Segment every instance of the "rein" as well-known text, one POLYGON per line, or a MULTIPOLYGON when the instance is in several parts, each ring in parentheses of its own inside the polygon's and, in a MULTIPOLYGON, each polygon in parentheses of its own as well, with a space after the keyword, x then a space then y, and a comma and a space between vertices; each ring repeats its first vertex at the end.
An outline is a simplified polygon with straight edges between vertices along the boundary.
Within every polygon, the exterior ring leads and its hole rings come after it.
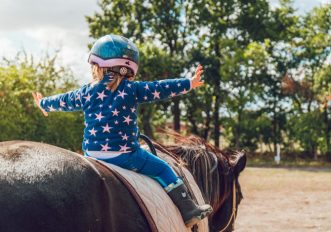
MULTIPOLYGON (((181 167, 181 163, 177 156, 174 155, 166 149, 160 144, 153 142, 153 145, 157 145, 157 149, 173 158, 175 161, 174 163, 178 170, 176 170, 179 175, 183 180, 187 187, 188 187, 189 193, 195 202, 197 203, 197 201, 189 184, 188 185, 188 180, 186 179, 182 169, 181 167)), ((231 224, 231 222, 235 219, 237 210, 236 207, 236 191, 237 189, 236 184, 236 180, 233 181, 232 211, 231 215, 227 223, 224 227, 223 229, 219 230, 219 232, 225 232, 231 224)), ((213 165, 210 169, 208 173, 210 175, 212 175, 217 169, 218 171, 218 160, 214 153, 213 155, 212 153, 212 159, 214 160, 214 164, 213 165)), ((226 159, 221 163, 225 164, 224 169, 222 173, 224 175, 228 175, 230 171, 230 166, 228 158, 226 156, 222 156, 226 159)), ((197 228, 192 228, 193 231, 197 231, 197 228)))
POLYGON ((224 232, 229 226, 231 223, 231 222, 234 218, 236 214, 236 188, 235 181, 233 181, 233 196, 232 209, 232 213, 230 218, 226 226, 221 230, 220 231, 220 232, 224 232))

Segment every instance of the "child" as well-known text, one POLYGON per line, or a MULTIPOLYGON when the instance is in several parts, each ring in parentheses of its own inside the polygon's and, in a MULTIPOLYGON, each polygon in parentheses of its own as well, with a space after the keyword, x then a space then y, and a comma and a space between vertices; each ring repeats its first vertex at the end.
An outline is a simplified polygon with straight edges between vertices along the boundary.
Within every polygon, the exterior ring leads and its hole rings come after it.
POLYGON ((124 37, 116 35, 106 35, 96 41, 91 50, 88 60, 92 67, 93 82, 73 91, 63 94, 43 98, 40 93, 33 93, 34 100, 47 117, 47 112, 56 111, 68 111, 83 110, 85 121, 84 137, 82 145, 85 156, 90 156, 118 166, 144 174, 156 179, 169 195, 181 213, 185 224, 189 227, 196 223, 211 213, 212 209, 210 205, 197 206, 190 197, 183 182, 166 162, 141 148, 138 140, 139 134, 137 123, 137 108, 140 103, 156 101, 186 93, 191 90, 204 84, 199 78, 203 72, 202 66, 198 66, 192 79, 185 78, 164 80, 149 82, 142 82, 132 81, 138 69, 139 52, 135 45, 124 37))

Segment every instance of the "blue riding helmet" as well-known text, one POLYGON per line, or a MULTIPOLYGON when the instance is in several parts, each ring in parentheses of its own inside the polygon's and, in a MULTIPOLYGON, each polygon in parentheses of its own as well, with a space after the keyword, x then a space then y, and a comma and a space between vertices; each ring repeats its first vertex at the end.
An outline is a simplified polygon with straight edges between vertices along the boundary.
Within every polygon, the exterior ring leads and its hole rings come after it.
POLYGON ((139 56, 139 52, 135 44, 126 38, 122 36, 110 34, 100 38, 96 41, 91 49, 88 61, 91 64, 98 64, 99 67, 107 67, 111 68, 115 71, 117 71, 122 75, 130 74, 136 75, 138 68, 139 56))

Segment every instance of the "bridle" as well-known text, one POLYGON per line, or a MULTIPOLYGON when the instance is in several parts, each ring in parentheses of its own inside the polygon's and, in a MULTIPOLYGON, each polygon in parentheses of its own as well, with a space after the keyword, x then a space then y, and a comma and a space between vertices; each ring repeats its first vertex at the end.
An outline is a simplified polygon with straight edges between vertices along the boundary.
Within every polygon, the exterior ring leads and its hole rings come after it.
MULTIPOLYGON (((232 206, 232 212, 230 217, 227 223, 223 229, 219 230, 219 232, 225 232, 223 231, 227 230, 231 223, 234 219, 236 215, 236 181, 234 178, 233 183, 233 194, 232 199, 233 197, 232 206)), ((228 175, 231 169, 230 164, 227 162, 225 162, 225 171, 223 171, 224 176, 225 175, 228 175)), ((214 165, 210 172, 211 175, 215 170, 216 169, 215 167, 217 165, 214 165)), ((218 162, 218 161, 215 154, 213 154, 213 158, 216 159, 217 164, 218 162)))
POLYGON ((228 222, 225 227, 221 230, 220 231, 220 232, 224 232, 229 226, 236 215, 236 182, 234 179, 233 184, 233 196, 232 207, 232 211, 231 216, 228 222))
MULTIPOLYGON (((224 229, 219 230, 219 232, 223 232, 228 229, 232 221, 236 216, 237 209, 236 205, 237 197, 237 192, 236 181, 234 178, 232 188, 232 210, 231 215, 228 222, 223 228, 224 229)), ((228 175, 230 172, 231 168, 229 163, 228 162, 224 162, 225 166, 224 168, 225 170, 221 173, 224 175, 228 175)), ((215 154, 213 154, 213 157, 216 161, 214 165, 209 173, 211 175, 215 172, 217 167, 218 161, 215 154)))
MULTIPOLYGON (((224 232, 229 227, 231 223, 234 219, 236 215, 236 181, 234 178, 233 185, 233 189, 232 212, 228 222, 224 228, 219 231, 220 232, 224 232)), ((176 160, 175 165, 177 167, 181 177, 182 177, 184 182, 188 188, 190 194, 195 202, 197 202, 197 200, 194 195, 192 190, 190 187, 181 167, 181 165, 178 159, 165 150, 162 151, 165 152, 176 160)), ((157 156, 156 150, 152 142, 148 136, 141 134, 138 136, 145 141, 148 145, 149 146, 152 153, 156 156, 157 156)), ((211 154, 214 160, 214 164, 210 170, 208 175, 212 175, 217 169, 218 164, 218 160, 215 154, 211 154)), ((225 175, 228 175, 231 169, 231 165, 227 162, 225 162, 225 168, 226 170, 221 174, 225 175)), ((196 228, 192 227, 193 231, 197 230, 196 226, 196 228)))

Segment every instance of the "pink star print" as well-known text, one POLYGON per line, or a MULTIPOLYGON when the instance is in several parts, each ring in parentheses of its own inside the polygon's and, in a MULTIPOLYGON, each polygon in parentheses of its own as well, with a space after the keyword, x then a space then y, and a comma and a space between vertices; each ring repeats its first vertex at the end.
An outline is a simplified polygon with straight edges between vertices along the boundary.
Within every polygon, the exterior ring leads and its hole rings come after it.
POLYGON ((169 84, 168 84, 164 87, 169 88, 169 84))
POLYGON ((127 142, 128 138, 128 137, 125 133, 122 137, 121 135, 122 139, 122 140, 126 140, 127 142))
POLYGON ((182 85, 179 83, 176 85, 179 87, 182 85))
POLYGON ((87 101, 85 102, 90 101, 91 97, 90 93, 89 92, 87 96, 84 96, 84 97, 86 100, 87 101))
POLYGON ((87 138, 84 142, 85 145, 89 143, 89 140, 87 138))
POLYGON ((123 146, 119 145, 120 146, 120 150, 121 152, 125 152, 131 147, 127 147, 127 143, 123 146))
POLYGON ((130 108, 132 113, 135 112, 136 108, 135 110, 135 107, 131 107, 133 108, 130 108))
POLYGON ((101 151, 107 151, 111 148, 107 145, 109 144, 107 143, 104 145, 100 144, 102 147, 101 151))
POLYGON ((102 102, 104 100, 102 99, 108 96, 104 94, 104 91, 100 92, 102 93, 97 92, 98 96, 97 99, 101 99, 102 102))
POLYGON ((104 119, 104 116, 102 116, 101 111, 99 114, 95 114, 96 116, 96 120, 99 120, 99 123, 103 117, 104 119))
POLYGON ((184 88, 185 89, 181 92, 179 93, 184 94, 188 93, 188 91, 184 88))
POLYGON ((55 107, 54 109, 53 106, 50 106, 49 109, 49 111, 55 111, 55 107))
POLYGON ((126 119, 122 122, 125 122, 129 125, 132 120, 130 117, 130 115, 126 116, 128 117, 122 116, 126 119))
POLYGON ((149 87, 147 83, 144 88, 147 90, 149 90, 149 87))
POLYGON ((90 131, 89 129, 90 135, 92 135, 96 136, 97 129, 96 131, 94 128, 94 126, 90 131))
POLYGON ((60 100, 60 105, 61 107, 65 107, 66 103, 64 101, 60 100))
POLYGON ((116 119, 115 124, 118 124, 118 121, 116 119))
POLYGON ((154 97, 154 99, 160 99, 160 95, 159 97, 160 93, 161 92, 157 92, 156 90, 152 93, 154 97))
POLYGON ((117 110, 116 108, 113 112, 112 110, 113 116, 118 116, 118 113, 121 111, 117 111, 117 110))
POLYGON ((107 122, 106 126, 102 126, 103 130, 103 133, 107 132, 110 133, 110 129, 112 129, 112 127, 109 127, 109 126, 107 122))
POLYGON ((170 96, 172 97, 176 96, 176 93, 173 92, 172 91, 170 96))
POLYGON ((117 91, 119 92, 118 96, 122 97, 124 100, 124 96, 128 94, 124 92, 124 89, 121 93, 121 91, 117 91))
POLYGON ((147 100, 149 98, 146 96, 144 96, 144 100, 147 100))

